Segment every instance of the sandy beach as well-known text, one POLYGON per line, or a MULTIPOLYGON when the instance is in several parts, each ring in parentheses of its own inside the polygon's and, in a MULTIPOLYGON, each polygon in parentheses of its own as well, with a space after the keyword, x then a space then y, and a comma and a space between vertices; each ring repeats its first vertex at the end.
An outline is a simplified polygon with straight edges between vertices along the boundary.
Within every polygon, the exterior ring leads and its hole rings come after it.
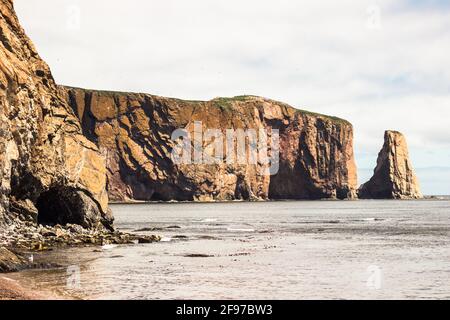
POLYGON ((40 293, 33 292, 23 287, 16 281, 5 276, 0 276, 0 300, 52 300, 56 298, 40 293))

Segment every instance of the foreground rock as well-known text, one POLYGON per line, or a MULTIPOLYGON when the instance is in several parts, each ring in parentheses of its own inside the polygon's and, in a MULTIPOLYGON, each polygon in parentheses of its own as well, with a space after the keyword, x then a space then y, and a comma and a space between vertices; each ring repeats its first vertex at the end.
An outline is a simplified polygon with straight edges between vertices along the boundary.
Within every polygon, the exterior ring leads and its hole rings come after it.
POLYGON ((21 300, 19 301, 28 300, 58 300, 62 298, 57 296, 51 293, 45 293, 41 292, 36 294, 35 290, 27 289, 23 287, 17 282, 11 279, 4 277, 0 277, 0 300, 21 300))
POLYGON ((413 169, 409 156, 408 149, 405 137, 401 133, 394 131, 386 131, 385 134, 383 149, 380 151, 373 177, 359 189, 359 197, 362 199, 419 199, 423 197, 421 193, 418 181, 413 169))
POLYGON ((56 86, 48 66, 39 56, 31 42, 22 29, 13 8, 13 0, 0 0, 0 231, 6 225, 13 224, 18 219, 35 223, 65 224, 70 223, 79 224, 87 228, 102 229, 112 229, 112 217, 108 208, 108 199, 106 191, 106 169, 104 159, 94 144, 83 136, 79 121, 65 100, 59 98, 56 86))
POLYGON ((112 232, 105 230, 86 229, 78 225, 69 224, 64 226, 58 225, 52 227, 23 222, 17 222, 7 227, 0 230, 0 273, 9 272, 15 272, 30 268, 47 268, 53 266, 47 266, 37 265, 25 257, 31 252, 40 251, 52 250, 59 247, 90 246, 102 246, 114 244, 146 244, 160 241, 161 237, 153 235, 144 235, 124 233, 117 231, 112 232))
POLYGON ((112 232, 105 230, 86 229, 78 225, 69 224, 64 226, 58 225, 52 227, 25 223, 17 223, 0 232, 0 248, 13 248, 20 251, 40 251, 52 249, 56 247, 95 245, 100 246, 112 244, 127 244, 150 243, 160 241, 161 237, 153 235, 145 236, 136 234, 124 233, 117 231, 112 232))
POLYGON ((19 271, 23 269, 28 265, 28 261, 23 257, 3 247, 0 247, 0 273, 13 272, 19 271))
MULTIPOLYGON (((218 98, 208 102, 173 99, 144 94, 97 91, 65 87, 60 87, 61 95, 72 107, 82 124, 84 135, 97 145, 107 157, 108 193, 112 201, 155 200, 203 201, 216 200, 236 200, 350 198, 356 196, 357 180, 353 151, 353 129, 351 124, 344 120, 295 109, 283 103, 259 97, 245 96, 230 98, 218 98), (223 161, 213 164, 194 163, 190 164, 175 164, 171 157, 174 144, 170 135, 177 129, 185 128, 193 135, 195 122, 200 122, 203 133, 208 129, 217 129, 225 136, 227 129, 256 129, 265 128, 270 134, 274 128, 280 130, 280 165, 278 174, 271 176, 259 174, 265 169, 263 164, 242 164, 223 161)), ((204 139, 201 145, 205 151, 213 140, 204 139)))

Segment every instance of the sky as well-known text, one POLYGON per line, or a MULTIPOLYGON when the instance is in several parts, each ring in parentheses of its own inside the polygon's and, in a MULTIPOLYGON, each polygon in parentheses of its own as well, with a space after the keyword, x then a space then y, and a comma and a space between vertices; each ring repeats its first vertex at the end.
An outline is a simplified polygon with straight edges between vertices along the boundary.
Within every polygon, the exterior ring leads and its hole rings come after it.
POLYGON ((205 100, 220 96, 257 95, 283 101, 301 109, 342 117, 353 123, 355 131, 355 150, 360 184, 370 178, 383 142, 384 130, 391 129, 403 132, 407 138, 413 163, 425 194, 450 194, 450 0, 322 0, 298 1, 286 0, 50 0, 15 0, 15 7, 22 24, 43 58, 48 62, 58 83, 87 88, 139 92, 186 99, 205 100))

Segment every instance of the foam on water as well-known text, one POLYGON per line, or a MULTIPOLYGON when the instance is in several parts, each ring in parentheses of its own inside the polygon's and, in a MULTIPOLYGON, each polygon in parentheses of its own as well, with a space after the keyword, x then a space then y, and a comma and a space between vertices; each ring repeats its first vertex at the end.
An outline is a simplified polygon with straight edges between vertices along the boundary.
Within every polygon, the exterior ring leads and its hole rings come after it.
POLYGON ((164 233, 160 243, 111 247, 101 253, 91 247, 60 250, 35 254, 35 262, 53 262, 64 267, 54 270, 34 270, 22 272, 11 276, 28 286, 54 290, 67 294, 94 299, 319 299, 429 299, 450 298, 450 201, 429 200, 425 201, 273 202, 265 203, 164 204, 112 205, 118 229, 136 230, 150 227, 160 231, 150 231, 145 233, 164 233), (79 271, 80 286, 67 288, 68 267, 79 271))

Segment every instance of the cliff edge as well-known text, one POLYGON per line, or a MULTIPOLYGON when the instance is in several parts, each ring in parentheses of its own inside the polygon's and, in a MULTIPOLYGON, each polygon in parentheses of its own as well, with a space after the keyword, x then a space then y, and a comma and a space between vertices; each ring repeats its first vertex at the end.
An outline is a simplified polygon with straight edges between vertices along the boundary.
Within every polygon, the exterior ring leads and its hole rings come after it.
MULTIPOLYGON (((357 181, 353 150, 353 126, 345 120, 295 109, 283 103, 255 96, 242 96, 231 98, 217 98, 210 101, 187 101, 144 94, 89 90, 60 86, 60 95, 68 102, 81 122, 84 135, 98 146, 107 159, 108 190, 110 199, 114 201, 155 200, 167 201, 171 200, 188 201, 292 199, 352 198, 356 195, 357 181), (195 130, 195 123, 199 123, 201 132, 212 128, 225 135, 227 130, 265 129, 269 135, 274 129, 279 130, 279 169, 275 175, 261 175, 262 164, 228 163, 222 159, 213 164, 196 163, 186 164, 176 164, 170 156, 175 144, 170 135, 176 130, 184 128, 191 132, 195 130)), ((205 150, 213 141, 202 141, 202 146, 205 150)))

